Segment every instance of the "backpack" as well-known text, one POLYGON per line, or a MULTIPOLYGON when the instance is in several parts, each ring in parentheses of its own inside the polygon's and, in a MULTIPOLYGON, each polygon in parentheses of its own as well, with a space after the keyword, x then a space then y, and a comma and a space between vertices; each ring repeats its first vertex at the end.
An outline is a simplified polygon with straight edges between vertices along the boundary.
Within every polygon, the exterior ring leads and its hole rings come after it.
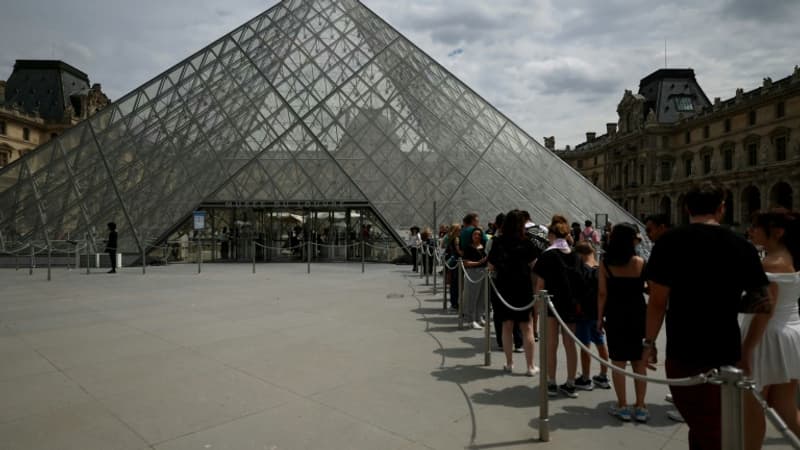
MULTIPOLYGON (((589 314, 597 309, 596 302, 597 293, 598 273, 597 269, 586 266, 578 255, 571 252, 575 260, 574 264, 567 264, 563 259, 559 258, 566 277, 568 291, 568 295, 571 301, 578 309, 578 314, 589 314)), ((594 316, 598 315, 595 311, 594 316)))

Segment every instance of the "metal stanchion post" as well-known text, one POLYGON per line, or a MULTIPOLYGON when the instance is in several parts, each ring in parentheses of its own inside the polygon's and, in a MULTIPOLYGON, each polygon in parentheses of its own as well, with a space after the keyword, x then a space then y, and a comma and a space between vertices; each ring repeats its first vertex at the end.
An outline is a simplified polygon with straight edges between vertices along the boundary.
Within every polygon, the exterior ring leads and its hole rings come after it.
POLYGON ((90 274, 90 258, 89 247, 88 234, 89 233, 85 234, 86 252, 86 275, 90 274))
MULTIPOLYGON (((447 277, 450 271, 450 270, 447 266, 446 260, 443 260, 443 267, 442 288, 443 312, 447 312, 447 277)), ((452 284, 452 279, 451 282, 452 284)))
POLYGON ((199 275, 202 271, 202 243, 200 239, 198 238, 197 242, 198 250, 198 273, 199 275))
POLYGON ((437 295, 437 264, 438 256, 437 252, 438 246, 438 241, 433 249, 434 254, 433 259, 432 267, 433 273, 433 296, 437 295))
POLYGON ((35 263, 35 256, 34 254, 35 250, 32 242, 30 245, 30 260, 29 275, 32 276, 35 263))
MULTIPOLYGON (((424 272, 423 265, 424 258, 422 254, 423 250, 423 246, 419 246, 418 248, 417 246, 417 265, 419 273, 419 276, 420 280, 422 279, 424 274, 422 273, 424 272)), ((387 251, 388 253, 388 249, 387 247, 387 251)))
POLYGON ((146 245, 143 241, 142 244, 141 248, 142 252, 142 274, 145 275, 146 273, 146 245))
MULTIPOLYGON (((430 273, 429 275, 430 267, 427 266, 430 264, 429 253, 431 249, 428 245, 427 248, 423 257, 423 259, 424 265, 423 263, 425 274, 425 284, 427 287, 430 283, 430 273)), ((424 243, 423 246, 425 246, 424 243)))
POLYGON ((311 270, 312 247, 312 243, 310 239, 307 242, 307 257, 308 261, 307 266, 307 273, 310 274, 311 270))
POLYGON ((485 341, 485 357, 484 366, 491 366, 491 323, 489 311, 490 283, 490 272, 485 268, 484 287, 484 305, 485 323, 484 327, 485 341))
POLYGON ((255 257, 256 249, 256 244, 254 240, 252 243, 252 273, 255 274, 256 272, 256 255, 255 257))
POLYGON ((19 252, 15 252, 14 254, 15 260, 15 270, 17 271, 19 270, 18 253, 19 252))
POLYGON ((459 258, 458 263, 458 290, 459 294, 458 305, 458 325, 459 329, 463 329, 463 314, 462 312, 464 292, 464 271, 463 260, 459 258))
POLYGON ((549 442, 549 401, 547 389, 548 385, 548 359, 547 351, 548 329, 548 316, 547 316, 549 297, 546 290, 542 290, 537 294, 539 298, 538 304, 539 324, 539 345, 540 367, 540 389, 539 393, 540 397, 539 416, 539 440, 543 442, 549 442))
POLYGON ((79 242, 76 241, 75 246, 75 269, 79 271, 80 265, 80 255, 79 242))
POLYGON ((720 369, 719 375, 724 384, 721 384, 721 408, 722 450, 744 450, 743 390, 739 387, 744 377, 743 371, 735 367, 723 366, 720 369))
POLYGON ((50 244, 48 244, 48 251, 47 272, 47 280, 51 282, 51 276, 52 256, 52 249, 50 244))
POLYGON ((362 237, 361 244, 361 259, 362 273, 366 272, 365 271, 365 242, 362 237))

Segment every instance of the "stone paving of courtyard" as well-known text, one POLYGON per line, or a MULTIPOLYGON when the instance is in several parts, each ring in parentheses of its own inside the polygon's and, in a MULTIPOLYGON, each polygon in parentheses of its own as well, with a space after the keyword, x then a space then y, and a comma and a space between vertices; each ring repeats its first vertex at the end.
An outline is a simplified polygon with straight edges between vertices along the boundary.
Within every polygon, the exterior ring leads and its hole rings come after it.
MULTIPOLYGON (((648 396, 652 418, 649 424, 620 423, 606 413, 615 396, 611 390, 584 392, 578 399, 558 398, 551 402, 551 442, 538 443, 538 378, 502 374, 502 353, 493 352, 491 367, 483 367, 483 331, 457 329, 456 316, 443 313, 441 299, 405 266, 368 265, 363 275, 360 264, 314 264, 310 276, 304 264, 261 264, 254 276, 249 265, 205 264, 200 275, 192 265, 152 266, 144 276, 139 268, 126 268, 116 275, 55 269, 51 283, 41 268, 30 277, 26 270, 0 269, 0 450, 57 449, 173 450, 184 449, 273 450, 284 449, 429 449, 582 448, 687 449, 686 428, 667 419, 664 386, 650 386, 648 396)), ((766 445, 770 448, 787 448, 771 429, 766 445)), ((524 365, 522 354, 515 354, 519 372, 524 365)))

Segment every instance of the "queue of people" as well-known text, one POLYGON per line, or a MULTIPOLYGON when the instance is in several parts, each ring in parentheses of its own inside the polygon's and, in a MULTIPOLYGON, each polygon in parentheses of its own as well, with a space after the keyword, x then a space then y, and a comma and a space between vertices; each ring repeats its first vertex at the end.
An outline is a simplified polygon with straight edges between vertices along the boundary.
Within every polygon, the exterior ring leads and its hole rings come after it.
MULTIPOLYGON (((615 367, 644 375, 659 361, 656 340, 666 318, 666 341, 665 370, 668 378, 691 377, 724 366, 739 366, 794 433, 800 435, 800 416, 795 398, 800 377, 800 319, 798 308, 800 293, 800 214, 782 209, 755 214, 747 239, 720 225, 725 212, 724 190, 707 182, 690 190, 684 197, 690 224, 671 229, 668 216, 653 215, 644 220, 647 237, 654 245, 647 261, 638 248, 642 240, 637 224, 607 224, 601 233, 587 220, 581 225, 556 214, 546 228, 532 223, 524 211, 514 210, 498 216, 485 234, 475 213, 467 214, 462 223, 440 229, 441 247, 450 268, 461 258, 467 270, 487 268, 497 291, 490 289, 498 345, 504 352, 503 372, 514 373, 513 351, 525 352, 524 375, 533 376, 540 371, 533 362, 537 315, 531 300, 537 291, 546 290, 566 329, 548 310, 548 395, 576 398, 579 391, 614 388, 616 401, 608 413, 623 421, 647 422, 650 417, 646 402, 647 382, 633 380, 633 402, 629 402, 625 375, 612 370, 610 383, 605 365, 593 376, 588 352, 578 352, 572 334, 588 347, 593 343, 599 356, 615 367), (567 362, 562 383, 558 383, 557 353, 563 346, 567 362)), ((668 417, 688 424, 690 449, 716 449, 721 447, 720 386, 708 383, 694 386, 670 386, 670 399, 678 410, 668 412, 668 417)), ((490 317, 473 295, 483 289, 465 290, 463 300, 458 297, 457 269, 448 269, 451 309, 458 310, 459 301, 473 328, 481 328, 490 317)), ((745 404, 747 449, 761 448, 765 432, 765 417, 754 397, 747 395, 745 404)))

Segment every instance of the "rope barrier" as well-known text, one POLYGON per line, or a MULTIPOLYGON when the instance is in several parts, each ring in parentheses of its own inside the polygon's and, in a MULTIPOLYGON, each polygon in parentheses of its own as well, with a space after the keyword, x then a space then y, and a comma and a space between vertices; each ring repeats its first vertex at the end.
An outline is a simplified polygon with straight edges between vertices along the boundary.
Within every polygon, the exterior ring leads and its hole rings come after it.
POLYGON ((462 260, 461 264, 464 269, 464 278, 469 282, 472 284, 478 284, 484 281, 487 275, 487 271, 483 270, 483 276, 478 279, 479 280, 474 280, 468 275, 467 270, 468 268, 464 265, 462 260))
POLYGON ((30 245, 29 243, 25 243, 27 244, 23 244, 20 248, 13 250, 3 250, 2 253, 6 253, 10 255, 19 255, 19 253, 23 250, 28 249, 30 245))
POLYGON ((569 327, 559 315, 550 299, 546 297, 545 301, 550 310, 559 323, 569 336, 580 348, 586 352, 594 359, 607 368, 622 374, 628 377, 657 384, 677 386, 691 386, 709 383, 716 383, 715 379, 718 372, 716 369, 712 370, 705 374, 699 374, 691 377, 666 379, 660 379, 638 374, 625 370, 613 365, 596 355, 577 338, 569 327))
POLYGON ((515 307, 509 304, 499 292, 496 286, 492 277, 489 278, 490 283, 495 293, 502 303, 509 309, 513 311, 520 312, 528 310, 533 307, 537 300, 534 298, 531 303, 522 308, 515 307))
POLYGON ((795 449, 800 449, 800 440, 791 430, 773 408, 770 407, 766 401, 756 389, 754 384, 751 381, 739 386, 742 389, 750 391, 764 411, 765 415, 776 429, 777 429, 789 444, 795 449))
POLYGON ((265 249, 278 250, 290 250, 299 249, 303 248, 304 245, 300 244, 295 246, 283 247, 274 247, 261 244, 257 242, 254 242, 254 245, 261 247, 265 249))
POLYGON ((330 245, 318 243, 314 243, 315 246, 325 248, 349 248, 357 246, 360 246, 360 243, 343 244, 337 245, 336 244, 330 245))

